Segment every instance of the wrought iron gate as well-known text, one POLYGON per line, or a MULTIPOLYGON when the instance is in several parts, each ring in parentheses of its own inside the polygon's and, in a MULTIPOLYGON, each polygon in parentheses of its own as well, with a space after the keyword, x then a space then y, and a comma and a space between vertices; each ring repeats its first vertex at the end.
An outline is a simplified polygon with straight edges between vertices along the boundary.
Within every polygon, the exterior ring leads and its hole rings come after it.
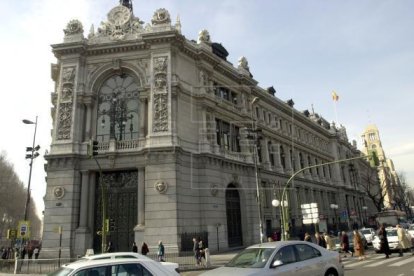
MULTIPOLYGON (((107 193, 107 216, 111 221, 110 231, 107 237, 107 242, 111 241, 114 246, 115 251, 129 251, 134 240, 134 233, 133 229, 137 223, 137 197, 138 175, 138 171, 119 171, 115 172, 102 172, 102 184, 105 185, 107 193)), ((101 185, 99 177, 97 177, 95 192, 95 197, 96 201, 95 208, 95 223, 94 248, 95 252, 101 252, 101 236, 98 236, 96 233, 101 230, 102 222, 102 202, 101 185)))
POLYGON ((243 244, 241 224, 240 197, 237 189, 233 184, 229 184, 226 190, 226 210, 227 218, 228 240, 228 246, 231 247, 242 246, 243 244))

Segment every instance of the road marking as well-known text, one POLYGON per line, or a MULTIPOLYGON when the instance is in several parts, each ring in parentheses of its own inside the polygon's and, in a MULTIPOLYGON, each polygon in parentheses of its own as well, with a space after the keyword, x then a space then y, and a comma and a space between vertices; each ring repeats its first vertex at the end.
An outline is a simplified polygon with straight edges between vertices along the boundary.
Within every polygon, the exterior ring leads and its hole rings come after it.
POLYGON ((373 260, 365 260, 363 261, 358 261, 352 264, 348 265, 346 265, 346 268, 355 267, 357 266, 366 264, 375 261, 373 260))
POLYGON ((397 259, 395 258, 389 257, 391 258, 380 261, 376 262, 375 263, 364 266, 365 267, 374 267, 379 266, 386 263, 395 261, 397 259))
POLYGON ((388 266, 401 266, 414 261, 414 258, 412 257, 392 264, 390 265, 388 266))

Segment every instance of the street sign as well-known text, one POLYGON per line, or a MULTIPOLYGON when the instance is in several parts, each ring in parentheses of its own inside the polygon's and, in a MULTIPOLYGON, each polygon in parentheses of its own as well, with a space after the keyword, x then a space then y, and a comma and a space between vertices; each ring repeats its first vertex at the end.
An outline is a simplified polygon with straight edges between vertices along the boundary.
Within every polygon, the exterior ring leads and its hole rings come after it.
POLYGON ((26 239, 30 239, 30 223, 31 222, 22 220, 23 221, 19 221, 18 226, 17 237, 19 238, 26 239))

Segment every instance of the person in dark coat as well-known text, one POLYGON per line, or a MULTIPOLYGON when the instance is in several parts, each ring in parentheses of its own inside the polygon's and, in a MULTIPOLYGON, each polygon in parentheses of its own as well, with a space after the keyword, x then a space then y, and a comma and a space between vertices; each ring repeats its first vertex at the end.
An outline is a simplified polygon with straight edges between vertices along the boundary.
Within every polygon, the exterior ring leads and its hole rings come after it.
POLYGON ((148 245, 144 242, 142 242, 141 249, 141 254, 143 255, 147 255, 149 251, 148 245))
POLYGON ((109 241, 107 247, 106 248, 106 252, 109 253, 114 252, 114 248, 112 243, 113 242, 109 241))
POLYGON ((380 252, 384 253, 387 259, 388 258, 389 258, 390 253, 391 254, 389 246, 387 237, 387 233, 384 225, 382 225, 379 230, 378 234, 380 241, 380 252))
POLYGON ((317 244, 322 247, 325 248, 326 248, 326 242, 324 238, 324 236, 317 232, 318 233, 315 233, 316 244, 317 244))
POLYGON ((349 247, 349 238, 345 231, 342 231, 341 240, 341 248, 345 255, 343 256, 346 257, 347 257, 346 253, 351 253, 351 256, 353 256, 353 254, 354 253, 350 252, 349 247))
POLYGON ((312 240, 310 234, 307 232, 306 232, 304 237, 304 241, 311 242, 312 242, 312 240))
POLYGON ((137 253, 138 252, 138 248, 136 244, 136 242, 133 242, 132 248, 132 252, 137 253))

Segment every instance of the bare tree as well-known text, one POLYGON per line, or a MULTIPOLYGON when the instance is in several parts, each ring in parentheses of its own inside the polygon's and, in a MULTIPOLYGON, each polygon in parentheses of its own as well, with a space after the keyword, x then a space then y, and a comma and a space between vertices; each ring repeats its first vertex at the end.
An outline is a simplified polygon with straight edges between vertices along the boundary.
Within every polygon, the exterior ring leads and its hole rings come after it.
MULTIPOLYGON (((23 219, 25 204, 27 196, 27 192, 22 181, 18 177, 14 170, 13 165, 8 161, 5 153, 0 153, 0 237, 4 236, 8 228, 17 228, 18 222, 23 219)), ((31 199, 32 204, 30 204, 28 212, 31 224, 31 228, 32 234, 36 235, 36 237, 40 237, 40 230, 41 222, 36 213, 36 208, 33 200, 31 199)))
POLYGON ((364 171, 360 178, 360 187, 363 192, 370 198, 379 213, 383 209, 387 191, 384 186, 386 181, 380 182, 376 168, 367 167, 364 171))
POLYGON ((396 204, 399 208, 401 210, 405 211, 408 216, 412 218, 412 211, 410 207, 413 197, 412 189, 408 184, 406 181, 405 173, 400 171, 397 175, 399 180, 394 190, 396 197, 396 204))

